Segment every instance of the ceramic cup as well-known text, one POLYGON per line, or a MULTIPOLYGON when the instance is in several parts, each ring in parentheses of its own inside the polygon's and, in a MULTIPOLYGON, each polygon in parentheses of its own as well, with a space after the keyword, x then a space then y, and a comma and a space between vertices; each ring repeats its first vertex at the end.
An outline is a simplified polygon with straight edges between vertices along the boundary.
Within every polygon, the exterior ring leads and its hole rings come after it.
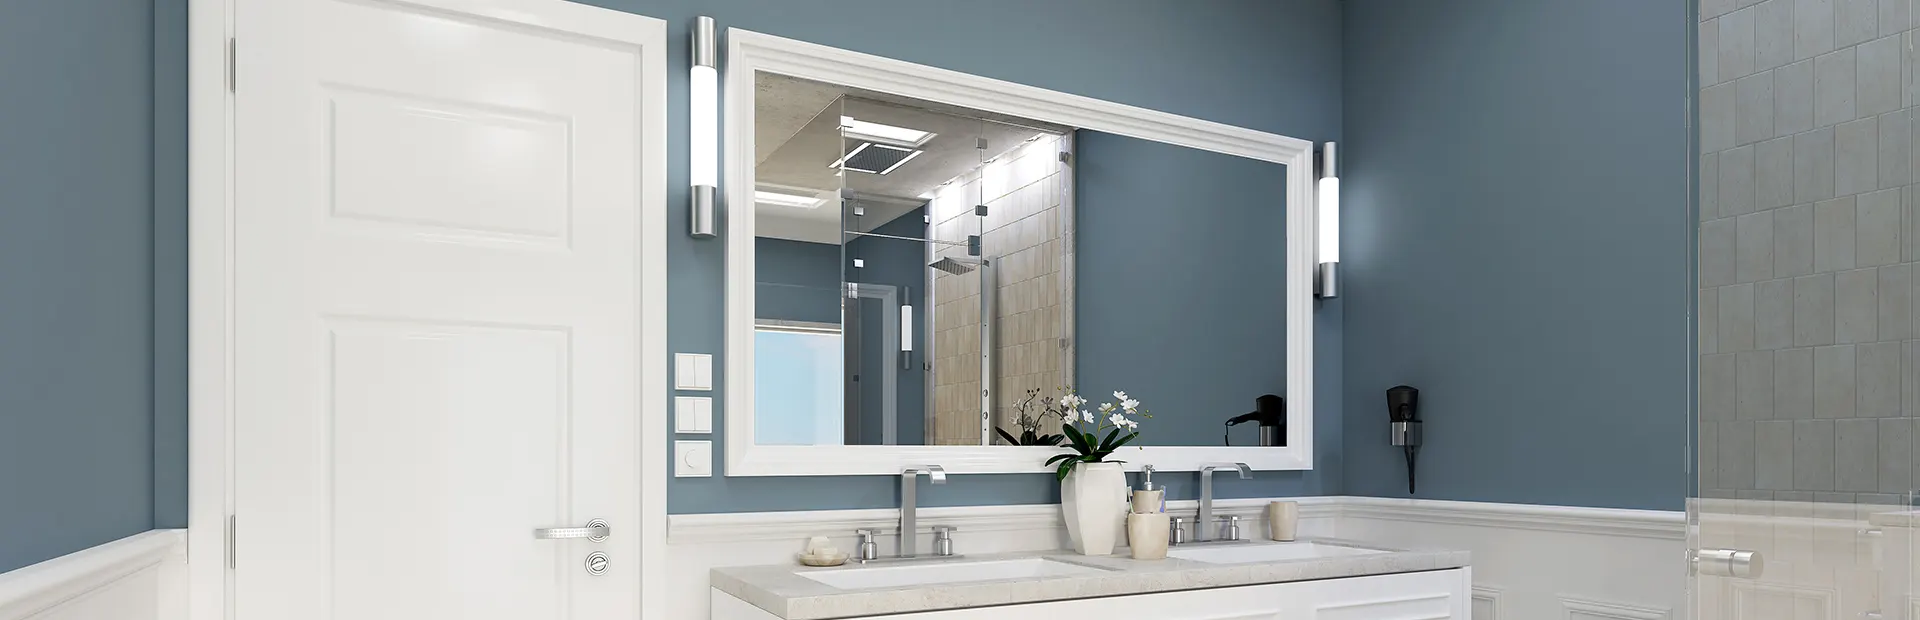
POLYGON ((1153 513, 1149 514, 1129 514, 1127 520, 1128 537, 1132 558, 1138 560, 1153 560, 1164 559, 1167 555, 1169 544, 1169 515, 1165 513, 1153 513))
POLYGON ((1268 510, 1269 532, 1271 539, 1277 541, 1292 541, 1296 539, 1298 518, 1298 503, 1289 501, 1271 501, 1268 510))

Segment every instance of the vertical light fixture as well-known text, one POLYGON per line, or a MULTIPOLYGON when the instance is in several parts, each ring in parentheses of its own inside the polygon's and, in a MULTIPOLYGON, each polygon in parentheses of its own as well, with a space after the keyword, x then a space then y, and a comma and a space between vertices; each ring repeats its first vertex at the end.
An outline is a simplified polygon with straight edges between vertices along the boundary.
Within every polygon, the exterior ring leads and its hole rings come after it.
POLYGON ((913 328, 913 314, 914 308, 911 302, 911 287, 902 287, 901 288, 901 295, 910 301, 899 306, 900 334, 900 345, 902 369, 912 370, 912 357, 914 337, 918 331, 913 328))
POLYGON ((690 113, 690 234, 696 238, 713 238, 716 233, 715 210, 718 178, 718 78, 715 66, 717 47, 714 19, 701 15, 695 19, 691 32, 690 113))
POLYGON ((1339 182, 1336 164, 1336 143, 1326 142, 1322 150, 1321 172, 1317 189, 1317 251, 1316 294, 1324 299, 1338 297, 1339 232, 1339 182))

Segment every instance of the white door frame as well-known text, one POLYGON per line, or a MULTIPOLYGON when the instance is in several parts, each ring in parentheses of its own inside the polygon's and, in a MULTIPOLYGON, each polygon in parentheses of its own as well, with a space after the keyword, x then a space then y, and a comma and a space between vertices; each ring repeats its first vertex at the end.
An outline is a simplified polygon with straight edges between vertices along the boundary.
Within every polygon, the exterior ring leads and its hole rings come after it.
MULTIPOLYGON (((189 0, 188 40, 189 202, 189 434, 188 619, 223 620, 230 617, 232 596, 226 525, 232 510, 232 341, 233 97, 228 85, 229 41, 235 38, 233 16, 238 5, 262 0, 189 0)), ((641 376, 635 378, 646 398, 641 401, 642 555, 640 559, 642 616, 650 619, 665 614, 666 476, 666 227, 666 105, 648 106, 641 121, 642 159, 650 164, 641 173, 641 288, 643 300, 639 320, 642 343, 641 376)), ((606 19, 612 11, 556 0, 386 0, 544 25, 563 30, 639 42, 644 68, 641 101, 665 102, 666 30, 663 20, 628 14, 617 20, 606 19)))

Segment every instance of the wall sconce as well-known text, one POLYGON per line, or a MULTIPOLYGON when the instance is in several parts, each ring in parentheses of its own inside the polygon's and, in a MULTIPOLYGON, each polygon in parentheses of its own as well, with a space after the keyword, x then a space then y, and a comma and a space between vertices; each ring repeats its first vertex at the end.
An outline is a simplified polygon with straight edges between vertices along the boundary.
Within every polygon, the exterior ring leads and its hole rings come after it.
POLYGON ((1336 143, 1328 142, 1323 145, 1321 175, 1318 181, 1316 218, 1317 222, 1317 247, 1316 296, 1323 298, 1334 298, 1338 296, 1339 228, 1339 182, 1336 165, 1336 143))
POLYGON ((696 238, 711 238, 716 235, 715 206, 718 179, 718 79, 716 67, 717 45, 714 19, 702 16, 695 19, 691 34, 690 109, 690 235, 696 238))
MULTIPOLYGON (((900 356, 903 370, 912 370, 912 355, 914 343, 914 337, 917 331, 913 327, 913 320, 914 308, 910 301, 899 306, 900 334, 900 356)), ((900 291, 903 298, 911 300, 912 288, 903 286, 900 291)))

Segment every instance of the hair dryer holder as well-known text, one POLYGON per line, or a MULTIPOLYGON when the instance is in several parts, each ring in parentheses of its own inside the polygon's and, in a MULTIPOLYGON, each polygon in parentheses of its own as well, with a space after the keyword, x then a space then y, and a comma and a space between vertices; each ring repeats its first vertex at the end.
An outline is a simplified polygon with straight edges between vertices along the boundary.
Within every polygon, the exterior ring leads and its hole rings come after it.
POLYGON ((1422 422, 1416 420, 1412 421, 1391 422, 1391 445, 1399 447, 1417 447, 1421 445, 1423 440, 1422 422))

